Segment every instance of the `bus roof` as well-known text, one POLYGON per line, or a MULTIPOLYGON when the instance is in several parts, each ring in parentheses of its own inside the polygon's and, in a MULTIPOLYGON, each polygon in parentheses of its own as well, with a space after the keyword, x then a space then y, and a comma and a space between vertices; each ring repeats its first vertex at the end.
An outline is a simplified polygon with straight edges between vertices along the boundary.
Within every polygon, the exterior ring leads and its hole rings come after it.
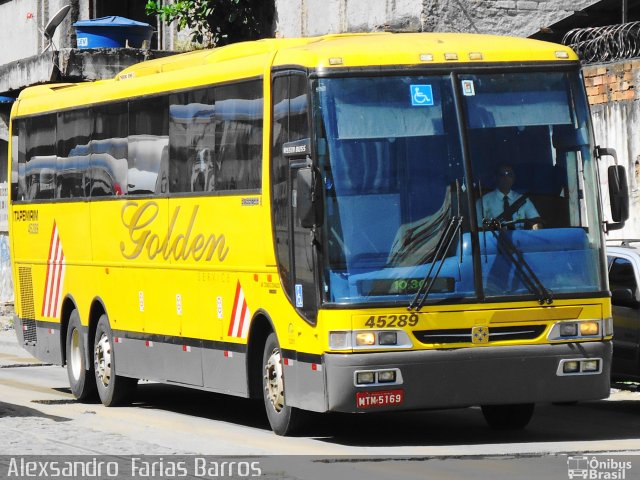
POLYGON ((579 61, 570 47, 531 39, 490 35, 447 33, 381 33, 336 34, 303 38, 268 39, 239 43, 208 50, 200 50, 143 62, 124 69, 113 79, 84 83, 70 83, 43 85, 27 88, 22 92, 14 109, 13 115, 25 115, 126 98, 244 78, 253 78, 268 74, 270 67, 287 66, 299 66, 310 69, 335 70, 356 67, 406 65, 446 65, 465 63, 481 63, 579 61))

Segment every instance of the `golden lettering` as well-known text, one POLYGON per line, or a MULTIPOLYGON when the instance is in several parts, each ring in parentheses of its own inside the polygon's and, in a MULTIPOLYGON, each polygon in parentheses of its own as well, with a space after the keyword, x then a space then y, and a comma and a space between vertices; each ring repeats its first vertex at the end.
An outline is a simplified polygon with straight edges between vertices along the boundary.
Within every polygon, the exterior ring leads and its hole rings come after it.
POLYGON ((120 242, 120 249, 124 258, 131 259, 137 259, 145 250, 150 261, 160 255, 167 261, 172 255, 175 260, 187 260, 192 259, 199 262, 203 257, 210 262, 216 253, 218 261, 224 261, 229 252, 224 235, 211 234, 207 237, 201 233, 190 239, 195 226, 199 207, 194 205, 187 228, 184 232, 174 234, 174 230, 180 214, 180 207, 175 207, 165 235, 151 232, 153 225, 160 212, 160 208, 157 203, 153 202, 142 204, 132 201, 126 203, 123 207, 121 215, 122 222, 128 233, 128 237, 132 246, 127 242, 120 242))
MULTIPOLYGON (((202 234, 198 234, 191 245, 193 258, 197 261, 199 261, 204 253, 204 237, 202 234), (202 253, 198 252, 202 251, 202 253)), ((187 251, 187 256, 189 253, 187 251)))
POLYGON ((128 259, 133 259, 138 257, 142 251, 150 233, 150 230, 142 230, 153 222, 158 214, 159 209, 157 204, 151 202, 139 207, 137 202, 127 202, 123 207, 121 217, 123 224, 128 230, 130 239, 134 245, 133 251, 129 254, 125 253, 126 247, 125 242, 121 242, 120 249, 123 256, 128 259), (127 211, 131 208, 136 208, 131 218, 127 219, 127 211), (150 208, 152 210, 147 213, 150 208))

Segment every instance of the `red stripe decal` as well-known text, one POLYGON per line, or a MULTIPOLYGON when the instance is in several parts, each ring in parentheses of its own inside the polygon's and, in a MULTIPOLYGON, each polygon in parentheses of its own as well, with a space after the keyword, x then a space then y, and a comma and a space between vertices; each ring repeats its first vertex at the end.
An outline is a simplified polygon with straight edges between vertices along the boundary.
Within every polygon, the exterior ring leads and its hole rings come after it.
POLYGON ((232 310, 231 319, 228 332, 228 336, 233 336, 234 321, 239 299, 241 288, 240 283, 238 280, 235 295, 233 308, 232 310))

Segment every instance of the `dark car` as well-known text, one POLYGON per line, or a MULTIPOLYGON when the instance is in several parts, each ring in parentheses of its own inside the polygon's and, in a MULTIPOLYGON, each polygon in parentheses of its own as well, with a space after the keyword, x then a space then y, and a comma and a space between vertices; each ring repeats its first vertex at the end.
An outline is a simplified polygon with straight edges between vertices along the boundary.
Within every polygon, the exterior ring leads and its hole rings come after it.
POLYGON ((623 378, 640 380, 640 292, 638 288, 640 277, 640 240, 623 240, 614 242, 609 241, 607 247, 609 278, 610 287, 612 294, 612 304, 614 329, 612 374, 613 378, 623 378))

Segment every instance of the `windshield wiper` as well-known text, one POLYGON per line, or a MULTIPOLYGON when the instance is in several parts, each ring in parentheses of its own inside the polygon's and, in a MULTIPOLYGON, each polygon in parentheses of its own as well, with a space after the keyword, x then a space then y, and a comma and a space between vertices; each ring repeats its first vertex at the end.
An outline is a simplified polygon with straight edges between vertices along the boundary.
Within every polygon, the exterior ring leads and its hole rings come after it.
POLYGON ((458 215, 451 217, 446 227, 440 236, 437 245, 435 254, 432 258, 431 265, 412 301, 408 306, 408 310, 412 310, 419 311, 423 305, 431 291, 440 272, 444 263, 446 255, 450 248, 453 240, 457 234, 461 227, 463 217, 458 215), (433 276, 431 275, 437 264, 437 268, 433 276))
POLYGON ((508 236, 503 227, 511 222, 506 222, 495 219, 483 219, 483 231, 490 230, 498 243, 498 247, 502 252, 516 268, 516 271, 529 291, 537 295, 540 304, 553 304, 553 293, 543 285, 531 267, 526 261, 523 254, 514 244, 508 236))

